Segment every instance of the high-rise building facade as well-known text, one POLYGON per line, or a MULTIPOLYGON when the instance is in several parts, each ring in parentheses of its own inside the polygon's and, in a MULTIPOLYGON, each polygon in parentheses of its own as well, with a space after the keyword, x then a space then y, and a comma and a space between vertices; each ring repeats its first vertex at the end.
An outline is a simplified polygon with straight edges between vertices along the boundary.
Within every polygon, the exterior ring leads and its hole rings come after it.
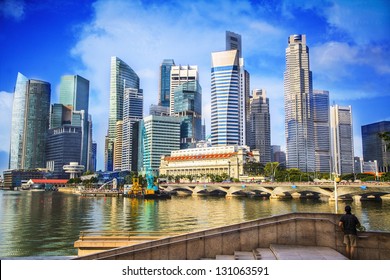
POLYGON ((352 110, 351 106, 346 106, 332 105, 330 109, 331 142, 332 158, 333 168, 330 170, 338 175, 354 173, 354 156, 353 141, 352 110))
POLYGON ((181 121, 180 118, 168 116, 155 116, 151 115, 146 117, 139 122, 139 132, 138 171, 144 172, 148 171, 152 171, 155 175, 158 174, 161 158, 164 155, 169 155, 171 151, 178 150, 180 149, 180 125, 181 121))
POLYGON ((137 152, 133 146, 134 139, 139 135, 134 134, 133 128, 133 124, 143 119, 143 93, 141 89, 126 88, 124 94, 123 111, 123 125, 122 148, 122 154, 121 171, 137 171, 136 166, 132 166, 132 159, 133 155, 137 152))
POLYGON ((309 65, 309 49, 306 43, 306 35, 291 35, 288 40, 288 46, 286 49, 286 69, 284 73, 284 90, 285 112, 285 132, 286 140, 287 168, 298 168, 304 172, 314 172, 315 168, 315 154, 314 131, 312 108, 312 75, 309 65))
POLYGON ((240 116, 239 112, 240 92, 240 68, 238 50, 228 50, 230 51, 212 52, 211 85, 211 141, 213 146, 238 145, 240 144, 240 116))
POLYGON ((177 87, 184 83, 194 81, 198 81, 199 77, 198 71, 198 67, 196 66, 184 66, 178 65, 180 66, 172 66, 171 69, 170 91, 170 115, 174 115, 175 106, 174 101, 175 103, 175 91, 176 87, 177 87))
POLYGON ((269 100, 266 96, 266 93, 264 89, 254 89, 252 92, 252 96, 250 104, 250 110, 249 135, 248 142, 251 150, 259 150, 260 154, 260 163, 265 164, 271 161, 271 140, 270 121, 269 100))
POLYGON ((69 178, 69 174, 66 174, 63 168, 64 165, 68 165, 71 162, 79 162, 82 143, 82 126, 77 126, 66 125, 53 129, 49 129, 47 137, 46 154, 46 165, 47 169, 51 171, 53 178, 69 178))
POLYGON ((195 81, 190 81, 182 84, 175 88, 174 95, 174 116, 181 118, 180 141, 180 148, 183 149, 191 148, 195 147, 197 141, 201 140, 202 134, 202 94, 201 96, 202 90, 197 80, 195 81))
POLYGON ((113 161, 113 171, 121 171, 122 163, 122 156, 123 136, 123 122, 124 121, 120 120, 118 122, 117 120, 116 131, 116 136, 114 144, 113 161))
POLYGON ((117 121, 123 120, 123 104, 124 92, 125 88, 139 89, 140 83, 138 75, 134 71, 134 70, 118 57, 115 56, 111 57, 110 80, 110 96, 108 134, 105 140, 105 171, 112 171, 113 169, 114 157, 113 159, 114 151, 114 145, 116 137, 116 127, 117 121))
POLYGON ((386 143, 379 135, 381 133, 390 132, 390 121, 382 121, 376 123, 368 124, 361 127, 363 156, 364 161, 372 161, 376 160, 377 162, 379 172, 390 172, 390 149, 387 148, 386 143))
POLYGON ((89 81, 86 79, 78 75, 66 75, 61 77, 60 90, 59 103, 63 105, 63 111, 68 112, 63 115, 65 121, 60 125, 66 125, 68 121, 66 115, 69 115, 69 109, 71 115, 70 124, 74 126, 80 126, 82 129, 82 139, 81 144, 80 159, 77 160, 80 164, 84 166, 85 170, 90 170, 90 161, 92 135, 92 125, 89 114, 89 81))
POLYGON ((51 92, 51 88, 50 83, 37 80, 29 79, 20 73, 18 73, 15 89, 12 111, 11 138, 10 141, 10 152, 9 169, 27 169, 44 168, 46 165, 45 159, 46 139, 46 134, 49 127, 50 102, 51 92))
POLYGON ((240 145, 249 145, 249 127, 250 117, 249 113, 250 109, 250 76, 249 72, 245 69, 244 60, 243 56, 241 35, 230 31, 226 31, 226 50, 237 50, 239 59, 239 74, 240 78, 239 97, 239 141, 240 145))
POLYGON ((159 92, 159 97, 158 104, 159 106, 170 107, 170 99, 171 89, 170 91, 171 85, 171 70, 172 66, 175 66, 175 63, 173 59, 164 59, 160 67, 160 71, 159 92))
POLYGON ((314 133, 315 149, 316 171, 323 173, 329 173, 331 168, 330 149, 330 131, 329 112, 330 108, 329 99, 329 92, 324 90, 313 90, 313 115, 314 133))

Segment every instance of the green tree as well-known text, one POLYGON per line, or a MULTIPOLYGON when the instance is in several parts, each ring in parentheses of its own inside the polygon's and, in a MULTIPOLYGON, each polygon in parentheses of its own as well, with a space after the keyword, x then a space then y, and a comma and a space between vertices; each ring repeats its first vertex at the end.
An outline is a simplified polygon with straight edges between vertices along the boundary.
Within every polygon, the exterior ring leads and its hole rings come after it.
POLYGON ((277 169, 280 164, 279 162, 269 162, 265 165, 264 169, 264 173, 267 177, 271 178, 272 183, 275 179, 275 177, 277 170, 277 169))
POLYGON ((258 162, 254 162, 250 161, 250 162, 245 163, 243 167, 244 171, 244 174, 250 175, 254 176, 262 174, 264 171, 264 166, 262 163, 258 162))

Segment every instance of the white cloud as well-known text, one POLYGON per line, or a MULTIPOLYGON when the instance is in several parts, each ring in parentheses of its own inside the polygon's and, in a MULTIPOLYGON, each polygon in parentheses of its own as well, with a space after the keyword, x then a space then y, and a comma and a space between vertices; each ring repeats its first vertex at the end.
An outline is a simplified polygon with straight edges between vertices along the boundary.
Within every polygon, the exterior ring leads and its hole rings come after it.
POLYGON ((13 94, 4 91, 0 91, 0 111, 1 129, 2 131, 0 135, 0 151, 9 152, 11 123, 12 113, 13 94))
POLYGON ((388 35, 390 31, 390 1, 373 0, 371 1, 356 1, 351 4, 351 1, 335 1, 332 5, 327 7, 322 10, 324 13, 330 26, 346 32, 350 37, 352 41, 361 44, 367 44, 388 39, 388 35))
POLYGON ((25 4, 23 0, 4 0, 0 5, 0 14, 1 14, 6 18, 12 18, 18 21, 24 18, 25 12, 25 4))

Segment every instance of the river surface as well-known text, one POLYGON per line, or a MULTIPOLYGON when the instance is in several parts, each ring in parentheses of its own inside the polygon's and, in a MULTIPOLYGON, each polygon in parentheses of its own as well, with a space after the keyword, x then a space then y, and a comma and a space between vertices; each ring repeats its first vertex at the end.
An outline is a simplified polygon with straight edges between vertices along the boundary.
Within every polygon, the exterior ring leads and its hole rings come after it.
MULTIPOLYGON (((174 196, 169 200, 143 200, 119 197, 83 197, 78 195, 54 192, 9 191, 0 190, 0 257, 57 256, 77 256, 77 251, 74 247, 74 243, 79 237, 80 231, 154 231, 177 232, 183 233, 236 223, 269 216, 295 212, 311 212, 334 213, 334 202, 320 199, 305 199, 273 200, 257 198, 239 197, 228 198, 222 197, 184 196, 174 196)), ((339 214, 347 203, 352 205, 353 211, 367 230, 382 231, 390 231, 390 198, 380 201, 367 201, 339 202, 339 214)))

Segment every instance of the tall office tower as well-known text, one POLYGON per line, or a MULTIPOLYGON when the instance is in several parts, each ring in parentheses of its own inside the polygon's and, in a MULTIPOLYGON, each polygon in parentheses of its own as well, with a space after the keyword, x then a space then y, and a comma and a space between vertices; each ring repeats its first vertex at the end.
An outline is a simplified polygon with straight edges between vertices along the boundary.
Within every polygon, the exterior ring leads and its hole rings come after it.
POLYGON ((122 162, 122 155, 123 135, 123 122, 124 121, 121 120, 117 121, 116 130, 116 136, 114 144, 113 161, 113 171, 119 171, 121 170, 122 162))
POLYGON ((46 155, 46 168, 51 171, 53 178, 69 178, 69 174, 65 173, 62 166, 67 165, 71 162, 79 162, 82 143, 82 126, 77 126, 65 125, 57 128, 49 129, 47 136, 46 155))
POLYGON ((97 171, 97 143, 95 142, 92 143, 92 147, 91 164, 91 171, 93 172, 97 171))
POLYGON ((231 51, 213 52, 212 55, 211 82, 211 141, 213 146, 238 145, 240 144, 240 116, 239 112, 240 82, 240 69, 238 51, 236 50, 229 50, 231 51))
POLYGON ((20 73, 18 73, 17 78, 14 95, 12 111, 12 116, 9 165, 9 169, 27 169, 44 168, 46 165, 45 158, 46 138, 46 134, 49 127, 50 100, 51 94, 51 88, 50 83, 37 80, 29 79, 20 73))
POLYGON ((354 173, 354 160, 353 137, 352 115, 352 111, 351 106, 346 106, 332 105, 330 108, 330 115, 331 137, 331 143, 332 157, 333 167, 331 171, 337 173, 338 175, 345 174, 349 174, 354 173))
POLYGON ((174 115, 174 107, 175 109, 174 100, 174 95, 176 87, 177 87, 182 84, 191 81, 198 81, 199 77, 198 71, 198 67, 196 66, 184 66, 178 65, 180 66, 172 66, 171 70, 170 89, 170 115, 174 115))
POLYGON ((105 171, 113 171, 113 163, 114 145, 116 137, 116 124, 118 120, 123 120, 123 105, 124 89, 127 88, 139 89, 139 85, 140 83, 139 78, 132 68, 116 56, 111 57, 110 82, 110 103, 109 116, 108 133, 105 140, 105 171))
POLYGON ((249 71, 245 70, 244 61, 242 53, 241 35, 234 33, 235 32, 226 31, 226 50, 237 50, 239 59, 240 86, 239 91, 240 91, 239 96, 239 140, 240 145, 249 145, 249 127, 250 117, 249 113, 250 107, 250 76, 249 71))
MULTIPOLYGON (((86 79, 78 75, 66 75, 61 77, 60 90, 59 103, 63 105, 63 112, 67 110, 68 117, 64 116, 65 118, 60 126, 69 124, 69 113, 70 115, 70 124, 74 126, 76 125, 82 127, 82 137, 80 157, 77 161, 78 162, 85 167, 85 170, 89 170, 91 147, 90 142, 92 141, 91 128, 91 124, 88 112, 89 112, 89 81, 86 79)), ((53 107, 52 112, 57 108, 53 107)))
POLYGON ((251 150, 259 150, 260 154, 260 163, 265 164, 271 161, 271 140, 270 121, 269 100, 266 96, 266 91, 262 89, 254 89, 252 92, 252 99, 250 105, 250 123, 248 131, 250 132, 249 135, 248 142, 251 150))
POLYGON ((316 171, 323 173, 328 173, 331 171, 330 148, 330 134, 329 111, 330 106, 329 103, 329 92, 322 90, 313 90, 313 115, 314 133, 315 149, 316 171))
POLYGON ((309 49, 306 44, 306 35, 291 35, 288 40, 288 46, 286 49, 286 69, 284 75, 285 124, 286 147, 287 159, 287 168, 298 168, 304 172, 311 172, 315 171, 315 153, 314 132, 312 110, 312 75, 309 65, 309 49))
POLYGON ((197 141, 201 140, 202 128, 202 90, 197 80, 184 83, 176 87, 174 91, 174 116, 181 118, 180 141, 180 149, 194 148, 197 141))
POLYGON ((136 166, 132 166, 132 159, 133 155, 137 152, 133 146, 134 139, 138 136, 134 133, 133 128, 133 124, 143 119, 143 91, 139 89, 127 88, 125 90, 123 104, 123 127, 122 150, 122 156, 121 171, 137 171, 136 166))
POLYGON ((164 155, 169 155, 171 151, 178 150, 180 149, 180 119, 176 117, 166 116, 155 116, 151 115, 146 117, 139 122, 139 132, 138 171, 143 171, 143 172, 151 170, 154 174, 158 174, 161 158, 164 155))
POLYGON ((160 71, 159 90, 159 94, 158 105, 161 106, 166 107, 170 107, 170 99, 171 89, 170 91, 171 83, 171 70, 172 66, 175 66, 175 63, 173 59, 164 59, 160 67, 160 71))
POLYGON ((379 137, 379 133, 390 132, 390 121, 382 121, 376 123, 368 124, 361 127, 363 155, 364 161, 372 161, 376 160, 378 165, 378 172, 390 172, 390 150, 386 146, 386 142, 381 138, 379 137))

